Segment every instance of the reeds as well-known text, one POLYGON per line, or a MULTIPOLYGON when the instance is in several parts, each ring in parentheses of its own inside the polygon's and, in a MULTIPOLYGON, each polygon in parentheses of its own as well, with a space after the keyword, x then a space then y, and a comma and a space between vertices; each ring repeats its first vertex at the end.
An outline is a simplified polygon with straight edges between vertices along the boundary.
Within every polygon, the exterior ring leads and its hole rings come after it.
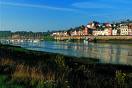
POLYGON ((27 79, 32 80, 38 80, 36 81, 43 80, 55 80, 55 74, 51 72, 45 73, 39 68, 35 67, 31 67, 23 64, 18 64, 16 67, 16 68, 13 74, 12 73, 12 78, 15 79, 22 79, 20 80, 24 79, 23 80, 27 79))
POLYGON ((4 66, 5 65, 12 65, 16 63, 12 60, 8 58, 1 58, 0 61, 0 65, 4 66))
POLYGON ((38 87, 37 86, 39 86, 39 88, 42 88, 44 86, 53 86, 53 85, 55 81, 55 73, 51 72, 43 72, 42 69, 41 69, 37 67, 31 67, 27 65, 22 64, 18 64, 16 67, 15 71, 14 72, 13 74, 12 72, 12 80, 18 83, 22 83, 26 84, 27 87, 27 85, 32 87, 34 86, 38 87))

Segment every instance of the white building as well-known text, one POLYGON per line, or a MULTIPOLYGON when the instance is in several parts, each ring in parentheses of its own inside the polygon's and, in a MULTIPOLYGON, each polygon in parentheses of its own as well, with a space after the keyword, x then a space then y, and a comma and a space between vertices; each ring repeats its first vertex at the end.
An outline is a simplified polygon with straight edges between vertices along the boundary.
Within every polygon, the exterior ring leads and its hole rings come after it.
POLYGON ((117 35, 117 30, 115 29, 112 30, 112 35, 117 35))
POLYGON ((75 36, 78 35, 76 30, 71 32, 71 36, 75 36))
POLYGON ((90 23, 85 27, 92 29, 96 29, 95 25, 92 21, 92 23, 90 23))
POLYGON ((112 34, 112 29, 110 28, 106 28, 103 30, 95 30, 93 31, 93 35, 97 36, 98 35, 108 35, 108 36, 112 34))
POLYGON ((120 31, 120 35, 128 35, 129 33, 128 25, 124 24, 120 24, 120 28, 119 26, 120 31))
POLYGON ((56 32, 52 33, 52 36, 59 36, 60 34, 60 32, 56 32))
POLYGON ((103 35, 102 32, 104 31, 100 31, 94 30, 93 33, 94 36, 103 35))
POLYGON ((68 33, 66 32, 54 32, 54 34, 53 32, 51 36, 68 36, 68 33))
POLYGON ((105 28, 104 31, 104 35, 111 35, 111 29, 107 28, 105 28))

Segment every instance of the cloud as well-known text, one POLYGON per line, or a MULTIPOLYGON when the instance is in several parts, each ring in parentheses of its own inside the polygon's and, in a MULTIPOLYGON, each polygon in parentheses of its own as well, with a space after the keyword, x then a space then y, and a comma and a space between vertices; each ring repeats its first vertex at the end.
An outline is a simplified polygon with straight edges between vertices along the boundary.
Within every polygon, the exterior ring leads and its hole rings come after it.
POLYGON ((45 5, 41 5, 31 4, 19 3, 5 2, 0 2, 1 5, 5 5, 14 6, 23 7, 36 8, 46 9, 51 10, 64 11, 76 11, 76 9, 66 8, 56 7, 45 5))
POLYGON ((113 8, 111 5, 102 3, 90 2, 79 2, 77 3, 73 3, 72 6, 79 8, 91 8, 89 9, 94 8, 113 8))

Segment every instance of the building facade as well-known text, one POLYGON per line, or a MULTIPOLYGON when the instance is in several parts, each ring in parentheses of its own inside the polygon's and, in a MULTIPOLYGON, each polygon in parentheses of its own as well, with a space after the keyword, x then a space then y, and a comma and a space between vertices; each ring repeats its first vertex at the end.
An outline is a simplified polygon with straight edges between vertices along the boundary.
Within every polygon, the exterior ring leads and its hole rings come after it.
POLYGON ((128 25, 128 31, 129 29, 128 34, 128 35, 132 35, 132 23, 128 25))
POLYGON ((117 35, 117 30, 115 29, 112 30, 112 35, 117 35))
POLYGON ((86 35, 84 36, 88 35, 88 28, 86 26, 83 30, 83 35, 86 35))
POLYGON ((127 24, 120 24, 120 28, 119 26, 120 31, 120 35, 128 35, 129 31, 128 26, 127 24))

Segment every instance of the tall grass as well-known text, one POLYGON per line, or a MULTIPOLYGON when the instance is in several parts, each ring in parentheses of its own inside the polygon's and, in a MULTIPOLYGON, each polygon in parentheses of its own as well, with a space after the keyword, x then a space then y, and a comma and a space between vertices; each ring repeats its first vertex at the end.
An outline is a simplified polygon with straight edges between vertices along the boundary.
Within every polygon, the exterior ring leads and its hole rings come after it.
POLYGON ((5 65, 11 65, 15 64, 15 61, 12 60, 8 58, 1 58, 0 61, 0 65, 4 66, 5 65))
POLYGON ((118 66, 117 67, 112 65, 89 64, 87 64, 80 62, 75 61, 77 60, 73 60, 70 58, 66 59, 63 55, 59 55, 53 54, 55 55, 48 54, 50 55, 46 54, 37 53, 37 54, 30 52, 29 51, 27 55, 27 52, 23 54, 22 52, 15 52, 15 56, 13 51, 13 56, 10 52, 8 55, 12 55, 10 57, 6 58, 0 58, 0 75, 1 73, 2 72, 7 71, 8 79, 3 82, 12 80, 11 81, 11 82, 8 84, 13 83, 15 86, 16 84, 21 85, 27 88, 122 88, 126 87, 127 88, 131 88, 132 84, 132 71, 130 70, 131 71, 128 70, 132 68, 130 67, 129 67, 126 69, 125 67, 126 72, 122 72, 122 69, 121 71, 119 70, 123 68, 117 68, 118 66), (130 72, 126 73, 128 71, 130 72))
POLYGON ((13 83, 8 80, 8 76, 4 75, 0 75, 0 88, 25 88, 21 85, 20 85, 13 83))
POLYGON ((13 74, 12 72, 12 80, 14 80, 20 83, 25 82, 23 83, 28 83, 29 80, 30 82, 30 84, 28 85, 33 86, 37 84, 41 84, 41 85, 45 83, 46 81, 50 82, 54 82, 55 80, 55 74, 50 72, 46 73, 43 72, 40 68, 36 67, 32 67, 22 64, 18 64, 16 67, 15 71, 14 72, 13 74))
POLYGON ((119 88, 127 88, 126 83, 126 77, 127 75, 121 71, 116 71, 116 77, 115 75, 116 85, 115 84, 116 88, 118 87, 119 88))

